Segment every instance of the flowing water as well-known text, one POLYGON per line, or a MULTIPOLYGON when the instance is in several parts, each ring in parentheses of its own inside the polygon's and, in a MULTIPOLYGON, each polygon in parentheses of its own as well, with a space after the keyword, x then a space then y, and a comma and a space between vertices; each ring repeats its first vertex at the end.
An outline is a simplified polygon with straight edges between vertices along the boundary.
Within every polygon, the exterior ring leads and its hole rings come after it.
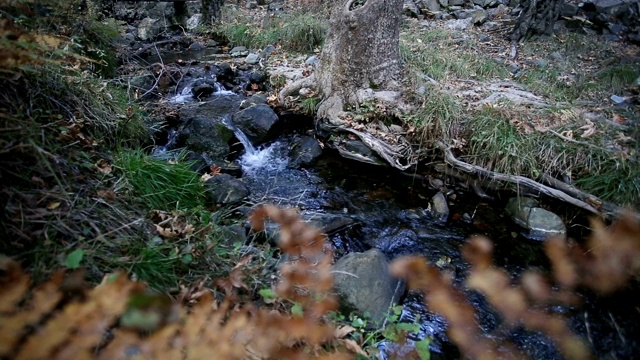
MULTIPOLYGON (((295 169, 287 167, 289 146, 286 138, 255 150, 245 137, 239 136, 248 151, 238 160, 244 171, 243 179, 252 190, 251 201, 256 203, 265 202, 298 207, 304 217, 311 220, 324 219, 343 219, 342 224, 348 224, 330 233, 329 237, 338 257, 352 251, 363 251, 372 247, 380 249, 389 259, 408 254, 419 254, 455 275, 455 284, 462 290, 469 267, 461 256, 460 247, 468 236, 475 233, 485 233, 496 242, 496 263, 506 268, 514 277, 531 267, 548 269, 548 262, 542 250, 541 243, 529 240, 518 234, 519 230, 502 212, 503 200, 490 204, 473 196, 462 186, 451 185, 456 198, 451 204, 452 220, 443 224, 434 219, 428 210, 428 199, 436 192, 422 181, 389 169, 352 162, 330 154, 320 158, 315 166, 308 169, 295 169)), ((633 358, 640 347, 637 337, 633 333, 638 327, 638 311, 633 302, 604 305, 597 299, 590 298, 582 309, 558 308, 553 310, 568 315, 572 329, 586 338, 597 348, 600 355, 612 358, 633 358)), ((465 291, 472 304, 477 310, 478 320, 483 330, 497 341, 509 340, 533 359, 562 359, 551 340, 538 333, 518 328, 503 333, 500 329, 501 319, 478 293, 465 291)), ((404 322, 419 321, 421 332, 411 339, 416 340, 426 337, 433 339, 430 349, 434 358, 460 358, 457 350, 446 337, 446 320, 427 310, 420 295, 410 292, 403 301, 404 309, 400 320, 404 322)), ((397 349, 391 344, 383 342, 380 346, 382 356, 397 349)))
MULTIPOLYGON (((504 205, 511 194, 490 203, 475 196, 462 184, 448 183, 451 215, 449 222, 441 223, 432 217, 428 209, 428 200, 436 193, 425 179, 397 172, 389 168, 371 166, 346 160, 327 150, 311 168, 294 168, 289 165, 292 135, 284 135, 276 141, 256 148, 228 117, 224 122, 234 133, 246 150, 236 161, 242 166, 242 180, 251 188, 250 203, 273 203, 285 207, 298 207, 304 218, 328 226, 328 235, 338 257, 353 251, 362 251, 374 247, 380 249, 390 260, 406 254, 419 254, 454 275, 456 286, 465 292, 477 312, 478 322, 482 329, 497 341, 510 340, 533 359, 561 359, 552 342, 541 334, 517 328, 506 332, 500 330, 501 319, 478 293, 465 291, 464 280, 468 273, 469 267, 462 257, 459 249, 469 235, 479 233, 487 235, 495 242, 495 261, 514 277, 531 267, 547 270, 549 266, 540 243, 528 240, 519 234, 520 230, 503 214, 504 205)), ((635 289, 614 298, 600 299, 591 294, 584 295, 585 305, 581 308, 557 308, 553 310, 567 315, 571 329, 588 340, 600 358, 625 359, 640 357, 640 337, 636 335, 640 328, 640 317, 636 299, 640 293, 635 289)), ((446 336, 446 320, 424 308, 422 296, 409 292, 403 301, 404 309, 400 321, 420 323, 420 332, 409 341, 428 337, 433 339, 430 349, 434 358, 455 359, 461 357, 446 336)), ((192 101, 191 86, 187 86, 172 99, 174 103, 192 101)), ((387 352, 397 350, 394 344, 383 342, 380 346, 382 358, 387 352)))

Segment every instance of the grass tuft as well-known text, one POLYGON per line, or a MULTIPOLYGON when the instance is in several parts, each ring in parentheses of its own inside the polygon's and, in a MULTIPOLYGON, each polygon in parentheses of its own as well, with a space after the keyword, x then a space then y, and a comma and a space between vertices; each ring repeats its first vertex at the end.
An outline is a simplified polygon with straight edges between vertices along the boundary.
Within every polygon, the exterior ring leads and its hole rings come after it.
POLYGON ((170 163, 166 161, 154 159, 139 150, 130 151, 121 151, 117 156, 115 164, 121 169, 126 183, 133 191, 136 197, 140 199, 150 209, 170 210, 177 209, 190 209, 202 206, 204 201, 202 184, 199 180, 198 174, 191 170, 189 162, 170 163))
POLYGON ((443 140, 447 142, 459 136, 461 130, 460 125, 461 110, 452 96, 440 90, 434 88, 430 88, 424 98, 422 106, 415 112, 411 115, 405 118, 405 122, 408 126, 415 127, 418 138, 422 146, 432 146, 435 142, 443 140))

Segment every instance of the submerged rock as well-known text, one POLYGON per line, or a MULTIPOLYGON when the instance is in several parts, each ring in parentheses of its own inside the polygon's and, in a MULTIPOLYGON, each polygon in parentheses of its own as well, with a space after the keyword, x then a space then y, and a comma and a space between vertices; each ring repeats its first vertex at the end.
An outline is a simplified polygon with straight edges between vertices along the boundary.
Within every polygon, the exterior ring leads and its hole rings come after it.
POLYGON ((404 283, 390 275, 388 268, 388 262, 382 252, 377 249, 372 249, 362 253, 351 253, 339 259, 333 267, 335 289, 341 296, 343 305, 358 312, 361 317, 366 313, 370 314, 372 328, 380 327, 383 323, 388 310, 393 304, 397 303, 405 288, 404 283))
POLYGON ((562 235, 566 234, 566 228, 561 218, 557 215, 545 209, 538 207, 538 201, 530 198, 511 198, 507 205, 506 211, 513 221, 529 231, 523 234, 528 238, 535 240, 545 240, 549 237, 555 235, 562 235))
POLYGON ((205 182, 206 190, 209 197, 213 203, 222 205, 236 203, 249 196, 250 192, 246 184, 240 180, 228 174, 221 174, 211 178, 205 182))

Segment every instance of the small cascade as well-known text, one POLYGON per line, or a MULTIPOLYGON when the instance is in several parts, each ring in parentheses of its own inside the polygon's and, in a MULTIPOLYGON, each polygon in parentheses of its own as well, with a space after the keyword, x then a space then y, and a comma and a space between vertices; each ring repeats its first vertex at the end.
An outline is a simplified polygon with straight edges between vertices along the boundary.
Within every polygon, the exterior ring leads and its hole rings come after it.
POLYGON ((239 161, 246 175, 254 175, 259 171, 279 171, 285 169, 289 161, 288 157, 283 155, 285 149, 283 144, 279 142, 274 142, 268 146, 256 149, 246 135, 233 123, 229 117, 225 117, 222 122, 226 126, 233 131, 236 137, 245 148, 245 152, 241 157, 239 161))
POLYGON ((227 116, 227 117, 223 118, 222 122, 226 127, 234 132, 234 134, 244 147, 245 149, 245 154, 252 154, 256 152, 256 149, 244 133, 232 122, 231 118, 227 116))
MULTIPOLYGON (((171 103, 183 103, 194 100, 192 90, 194 86, 198 81, 202 81, 204 79, 210 80, 210 78, 198 78, 193 80, 186 86, 177 94, 170 98, 171 103)), ((227 95, 234 94, 232 91, 226 90, 220 83, 216 83, 214 87, 215 89, 212 95, 227 95)))

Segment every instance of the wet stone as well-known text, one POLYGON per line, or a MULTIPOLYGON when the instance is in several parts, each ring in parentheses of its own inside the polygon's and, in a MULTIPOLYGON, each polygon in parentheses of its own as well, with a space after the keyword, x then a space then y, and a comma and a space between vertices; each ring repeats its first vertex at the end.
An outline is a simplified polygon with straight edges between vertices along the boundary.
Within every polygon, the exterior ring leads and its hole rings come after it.
POLYGON ((443 193, 439 192, 433 196, 430 202, 429 207, 431 213, 436 220, 440 222, 446 222, 448 218, 449 214, 449 210, 446 197, 443 193))
POLYGON ((404 292, 405 284, 390 275, 388 268, 389 263, 381 252, 375 248, 363 253, 351 253, 339 259, 333 267, 335 289, 342 298, 341 305, 349 309, 355 309, 361 317, 366 313, 370 314, 371 318, 370 328, 376 328, 382 325, 390 305, 398 302, 400 297, 404 292))

